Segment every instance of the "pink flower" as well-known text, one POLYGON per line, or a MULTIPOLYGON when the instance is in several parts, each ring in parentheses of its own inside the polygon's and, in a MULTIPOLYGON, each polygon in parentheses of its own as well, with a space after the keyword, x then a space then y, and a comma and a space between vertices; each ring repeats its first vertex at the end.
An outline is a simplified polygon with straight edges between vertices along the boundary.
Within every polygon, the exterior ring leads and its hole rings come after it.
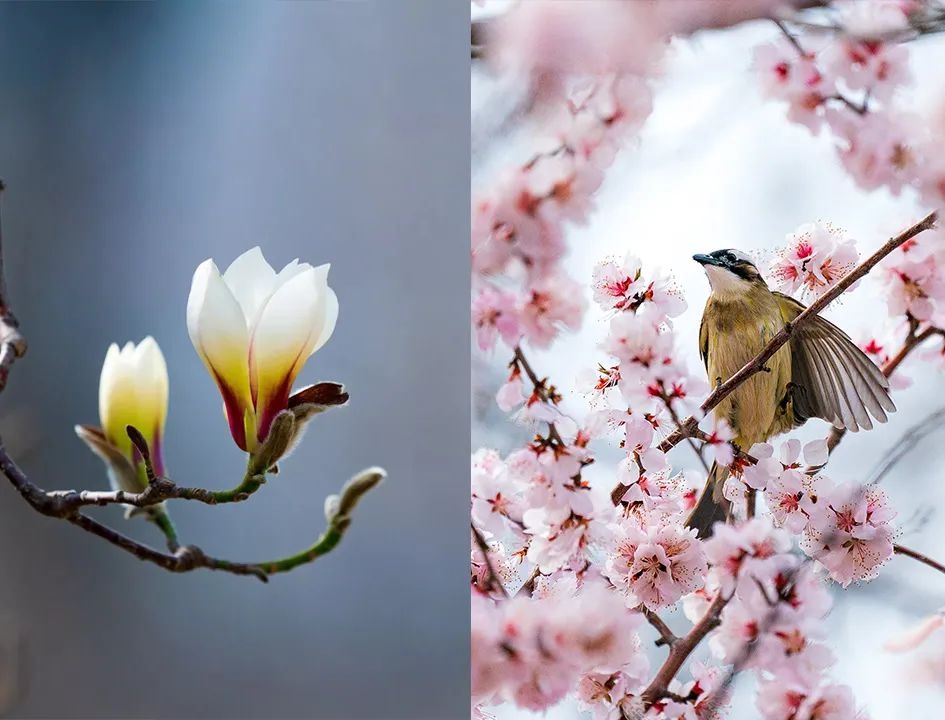
POLYGON ((681 597, 699 588, 703 583, 707 567, 704 553, 695 531, 676 524, 660 524, 653 527, 642 526, 633 521, 628 521, 616 526, 614 544, 606 563, 604 573, 626 596, 628 606, 642 604, 651 609, 672 605, 681 597))
MULTIPOLYGON (((636 686, 647 673, 647 664, 636 632, 641 623, 640 615, 627 610, 615 594, 598 583, 588 583, 575 594, 541 599, 517 597, 498 605, 480 596, 473 595, 471 648, 472 692, 474 703, 510 701, 520 707, 536 711, 544 710, 564 698, 584 675, 616 675, 629 686, 636 686)), ((599 701, 591 681, 582 687, 588 701, 599 701)))
POLYGON ((804 125, 816 133, 822 124, 824 115, 822 108, 825 98, 835 92, 832 84, 827 82, 817 65, 814 54, 799 56, 795 48, 784 40, 777 43, 764 45, 755 48, 754 61, 755 67, 761 79, 763 93, 768 97, 787 101, 789 105, 788 115, 791 120, 804 125))
POLYGON ((918 135, 914 118, 900 114, 871 112, 860 115, 844 109, 833 109, 826 114, 826 118, 839 142, 838 151, 841 162, 854 180, 862 188, 869 191, 884 186, 894 195, 898 195, 904 186, 914 183, 919 176, 921 167, 915 139, 918 135))
POLYGON ((509 478, 504 464, 498 454, 493 450, 481 449, 472 456, 472 520, 479 529, 491 535, 502 535, 521 521, 522 508, 521 492, 509 478))
POLYGON ((790 294, 801 290, 803 294, 817 297, 834 285, 856 265, 858 254, 853 240, 847 237, 844 231, 827 223, 816 222, 803 225, 787 237, 787 244, 780 251, 770 270, 778 288, 790 294))
POLYGON ((734 433, 725 419, 713 416, 713 425, 711 431, 707 433, 706 442, 710 458, 721 466, 727 466, 732 464, 734 460, 734 449, 730 441, 734 438, 734 433))
MULTIPOLYGON (((888 101, 898 87, 908 84, 911 79, 908 64, 908 51, 904 46, 870 38, 841 38, 829 47, 826 53, 825 67, 832 76, 841 79, 850 90, 869 90, 871 95, 881 101, 888 101)), ((903 14, 899 12, 900 19, 904 19, 903 14)))
POLYGON ((825 507, 819 515, 812 517, 804 543, 805 550, 825 566, 834 580, 845 587, 854 581, 868 580, 876 577, 880 568, 893 554, 893 529, 889 521, 895 516, 882 490, 872 486, 864 488, 852 485, 843 485, 827 493, 817 501, 825 507))
POLYGON ((521 310, 521 324, 525 336, 535 347, 547 347, 562 329, 575 330, 579 329, 585 306, 583 295, 583 288, 565 275, 554 275, 539 279, 529 289, 528 297, 521 310))
POLYGON ((515 296, 513 293, 499 290, 491 285, 485 285, 475 297, 472 304, 472 315, 479 347, 483 351, 492 350, 499 336, 510 347, 517 343, 521 335, 515 296))
POLYGON ((594 299, 604 310, 631 311, 635 313, 646 314, 656 326, 668 318, 678 316, 686 309, 686 304, 678 288, 673 285, 669 279, 657 275, 650 279, 643 277, 640 260, 632 254, 628 254, 621 265, 612 260, 604 260, 594 268, 592 282, 594 290, 594 299))
POLYGON ((945 306, 945 279, 942 268, 936 255, 924 252, 925 248, 921 243, 905 251, 896 253, 887 264, 881 277, 885 285, 888 308, 891 316, 899 316, 907 313, 922 323, 935 319, 945 306))
POLYGON ((706 558, 712 569, 711 576, 726 596, 731 595, 743 573, 748 573, 756 577, 767 575, 770 571, 770 563, 771 559, 788 550, 791 545, 790 537, 782 530, 776 529, 766 517, 756 517, 737 526, 729 525, 717 525, 713 536, 703 543, 706 558))

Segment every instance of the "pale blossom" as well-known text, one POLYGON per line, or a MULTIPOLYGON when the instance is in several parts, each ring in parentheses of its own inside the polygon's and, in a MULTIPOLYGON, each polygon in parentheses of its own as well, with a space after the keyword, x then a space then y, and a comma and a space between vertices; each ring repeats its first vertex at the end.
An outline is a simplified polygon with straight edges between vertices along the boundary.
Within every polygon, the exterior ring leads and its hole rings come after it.
POLYGON ((804 548, 827 569, 834 580, 846 588, 851 582, 869 580, 876 577, 881 566, 892 556, 894 531, 890 521, 895 515, 883 491, 873 486, 865 488, 853 485, 842 485, 825 493, 817 502, 823 509, 808 527, 804 548))
POLYGON ((521 334, 515 295, 510 292, 500 290, 488 284, 479 290, 472 303, 472 316, 479 348, 484 351, 492 349, 499 337, 509 346, 515 346, 521 334))
POLYGON ((471 484, 472 490, 472 521, 479 529, 491 535, 501 535, 521 522, 522 507, 521 492, 508 477, 505 465, 495 450, 482 449, 473 455, 471 484))
POLYGON ((643 277, 641 261, 632 254, 628 254, 621 264, 612 259, 600 262, 594 269, 592 279, 592 286, 594 290, 594 299, 604 310, 631 311, 635 313, 646 314, 654 324, 658 324, 665 319, 677 316, 686 309, 686 303, 679 291, 668 278, 656 274, 651 278, 643 277))
POLYGON ((823 105, 827 96, 834 94, 834 88, 818 67, 815 56, 811 53, 799 55, 795 48, 784 41, 758 46, 754 53, 754 66, 760 77, 763 93, 768 97, 783 100, 788 103, 788 115, 791 120, 804 125, 813 132, 817 132, 824 121, 823 105))
POLYGON ((845 231, 830 224, 819 222, 805 224, 787 236, 785 245, 778 253, 771 267, 770 272, 778 288, 792 295, 800 290, 802 294, 817 297, 834 285, 856 265, 858 256, 854 241, 846 235, 845 231))
POLYGON ((841 38, 831 45, 825 53, 825 68, 834 77, 842 79, 847 88, 854 90, 868 90, 872 96, 882 100, 888 100, 896 89, 908 83, 911 79, 908 64, 908 52, 906 48, 898 44, 870 38, 841 38))
POLYGON ((604 573, 626 597, 628 606, 642 604, 651 609, 672 605, 683 596, 702 586, 707 566, 704 552, 694 530, 669 523, 648 527, 631 520, 617 525, 612 548, 609 552, 604 573))
POLYGON ((187 307, 187 323, 191 341, 223 395, 225 411, 233 438, 241 449, 253 452, 259 443, 265 440, 275 416, 289 407, 292 384, 310 356, 325 344, 333 333, 338 313, 338 300, 327 282, 329 265, 314 266, 294 260, 277 273, 267 262, 259 248, 255 247, 238 257, 221 276, 213 260, 206 260, 195 271, 187 307))
POLYGON ((536 347, 547 347, 562 329, 573 331, 579 329, 585 305, 581 287, 569 277, 560 274, 541 278, 529 287, 527 298, 521 309, 520 320, 524 336, 536 347))

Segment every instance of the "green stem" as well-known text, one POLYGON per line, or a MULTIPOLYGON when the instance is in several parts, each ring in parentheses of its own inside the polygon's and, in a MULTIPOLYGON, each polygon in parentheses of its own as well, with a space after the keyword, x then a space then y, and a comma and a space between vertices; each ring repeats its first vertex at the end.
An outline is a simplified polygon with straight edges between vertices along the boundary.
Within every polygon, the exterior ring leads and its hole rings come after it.
POLYGON ((328 553, 338 545, 344 533, 343 528, 334 523, 328 527, 317 541, 307 549, 281 559, 261 563, 257 565, 265 574, 271 574, 289 571, 301 565, 313 562, 317 558, 328 553))
POLYGON ((149 518, 161 531, 165 536, 167 547, 171 552, 175 552, 180 546, 176 528, 169 515, 163 507, 158 507, 150 509, 149 518))
POLYGON ((246 473, 240 483, 235 487, 227 490, 215 491, 197 488, 176 487, 174 493, 174 497, 192 500, 198 500, 210 504, 219 504, 243 501, 247 499, 261 487, 266 481, 266 474, 269 468, 260 468, 258 459, 250 455, 247 465, 246 473))

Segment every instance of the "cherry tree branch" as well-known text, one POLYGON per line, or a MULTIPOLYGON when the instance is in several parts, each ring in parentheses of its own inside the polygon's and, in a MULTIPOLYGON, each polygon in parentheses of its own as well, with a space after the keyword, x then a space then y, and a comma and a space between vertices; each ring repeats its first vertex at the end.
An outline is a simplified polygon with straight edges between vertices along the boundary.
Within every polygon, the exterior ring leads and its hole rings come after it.
POLYGON ((893 544, 893 553, 912 558, 944 574, 945 574, 945 565, 935 560, 924 554, 899 544, 893 544))
POLYGON ((680 640, 660 617, 657 613, 641 605, 638 609, 652 627, 659 633, 660 637, 655 643, 657 646, 666 645, 672 648, 680 640))
POLYGON ((647 707, 667 695, 669 685, 689 656, 707 635, 718 626, 722 610, 729 600, 719 592, 703 616, 684 637, 677 639, 671 646, 670 653, 647 687, 641 694, 641 698, 647 707))
POLYGON ((505 597, 508 597, 508 593, 498 576, 493 565, 488 544, 481 532, 472 522, 471 524, 471 531, 476 545, 483 557, 486 568, 487 574, 485 579, 487 591, 499 590, 505 597))

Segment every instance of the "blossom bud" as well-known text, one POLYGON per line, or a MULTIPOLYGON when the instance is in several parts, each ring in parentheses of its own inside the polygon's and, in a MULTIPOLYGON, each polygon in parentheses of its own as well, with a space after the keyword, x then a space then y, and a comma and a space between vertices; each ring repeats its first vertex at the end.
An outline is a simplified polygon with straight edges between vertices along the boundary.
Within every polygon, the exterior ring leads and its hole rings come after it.
POLYGON ((169 384, 166 363, 159 347, 152 337, 147 337, 137 346, 130 342, 120 349, 116 343, 109 347, 102 369, 99 388, 99 407, 101 428, 77 425, 76 434, 105 462, 113 488, 138 493, 147 486, 147 476, 143 457, 134 445, 126 430, 129 425, 137 429, 150 449, 151 461, 156 474, 163 476, 162 441, 167 413, 169 384))

